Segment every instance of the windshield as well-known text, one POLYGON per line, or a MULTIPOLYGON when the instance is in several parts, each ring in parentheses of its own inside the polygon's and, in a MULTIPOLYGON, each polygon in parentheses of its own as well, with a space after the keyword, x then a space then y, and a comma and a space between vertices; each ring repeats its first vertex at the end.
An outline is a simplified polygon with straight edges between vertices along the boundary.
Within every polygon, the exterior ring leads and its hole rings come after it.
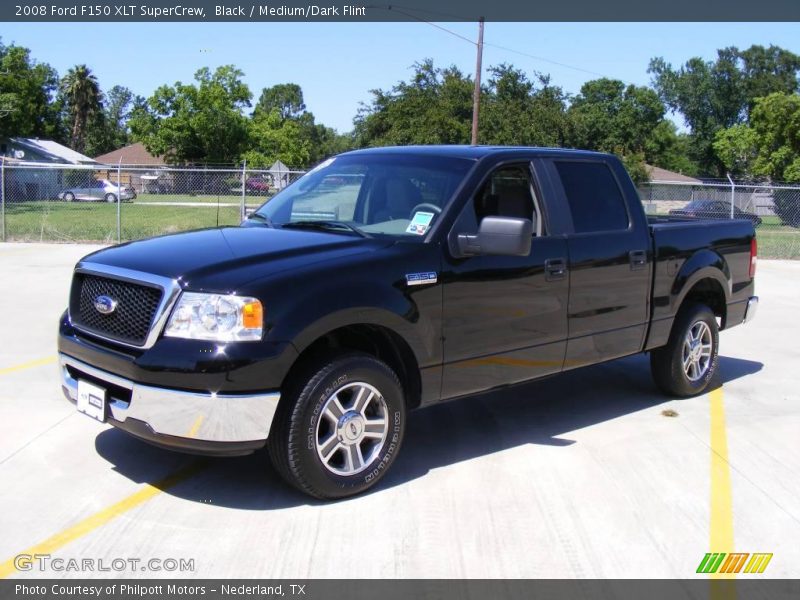
POLYGON ((344 155, 327 160, 262 205, 251 218, 276 227, 309 227, 336 224, 342 225, 329 230, 342 233, 353 232, 370 235, 388 235, 421 239, 439 217, 472 164, 473 160, 435 156, 393 154, 344 155))

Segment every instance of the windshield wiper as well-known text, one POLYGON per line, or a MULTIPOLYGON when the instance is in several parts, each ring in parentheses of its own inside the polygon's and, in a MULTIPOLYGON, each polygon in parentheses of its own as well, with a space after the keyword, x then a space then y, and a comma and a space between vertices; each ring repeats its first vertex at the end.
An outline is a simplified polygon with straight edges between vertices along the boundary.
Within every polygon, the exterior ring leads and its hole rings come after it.
POLYGON ((282 228, 286 228, 332 230, 346 230, 357 234, 362 237, 367 238, 371 236, 353 225, 343 221, 327 220, 304 220, 286 223, 281 225, 282 228))
POLYGON ((267 226, 271 228, 275 228, 275 226, 271 219, 265 215, 255 212, 250 215, 246 218, 256 220, 263 223, 267 226))

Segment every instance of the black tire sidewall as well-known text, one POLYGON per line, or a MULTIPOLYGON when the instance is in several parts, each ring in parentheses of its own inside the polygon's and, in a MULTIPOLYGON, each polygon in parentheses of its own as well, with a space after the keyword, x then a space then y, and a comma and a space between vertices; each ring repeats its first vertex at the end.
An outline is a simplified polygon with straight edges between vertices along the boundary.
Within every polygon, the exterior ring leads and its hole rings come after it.
POLYGON ((343 357, 331 363, 313 377, 299 394, 292 416, 290 430, 290 445, 296 449, 290 459, 291 471, 318 495, 333 498, 356 494, 373 486, 384 476, 399 452, 405 428, 405 404, 402 389, 396 376, 384 363, 370 357, 357 355, 343 357), (355 382, 364 382, 376 387, 386 402, 389 431, 377 459, 366 470, 351 476, 341 476, 329 471, 318 457, 316 446, 317 424, 326 401, 336 390, 355 382))
POLYGON ((712 311, 706 305, 691 305, 678 318, 678 322, 673 332, 674 336, 670 340, 670 371, 674 386, 677 392, 686 397, 703 393, 711 384, 716 374, 718 366, 719 333, 716 319, 712 311), (684 369, 682 352, 684 339, 690 328, 700 321, 705 322, 710 328, 712 339, 712 347, 711 362, 708 370, 698 381, 691 381, 686 374, 684 369))

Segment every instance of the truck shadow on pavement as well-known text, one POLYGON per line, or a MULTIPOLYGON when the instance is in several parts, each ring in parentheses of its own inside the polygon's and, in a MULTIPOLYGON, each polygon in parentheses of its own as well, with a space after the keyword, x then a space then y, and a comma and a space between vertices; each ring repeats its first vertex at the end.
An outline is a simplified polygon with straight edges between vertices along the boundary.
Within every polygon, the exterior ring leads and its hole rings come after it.
MULTIPOLYGON (((375 494, 423 476, 431 470, 527 444, 568 446, 577 442, 569 432, 676 401, 660 394, 651 381, 647 356, 638 355, 565 373, 558 376, 438 405, 411 413, 401 454, 381 484, 365 495, 375 494)), ((175 497, 199 503, 249 510, 270 510, 302 505, 322 504, 290 488, 271 467, 265 450, 246 457, 210 459, 183 455, 151 446, 111 427, 99 434, 95 443, 98 454, 112 465, 115 471, 133 481, 152 485, 175 497)), ((723 384, 760 371, 763 365, 759 362, 721 356, 717 382, 723 384)), ((676 402, 698 401, 690 397, 676 402)), ((680 413, 680 404, 672 407, 680 413)), ((653 418, 663 418, 656 411, 653 418)))

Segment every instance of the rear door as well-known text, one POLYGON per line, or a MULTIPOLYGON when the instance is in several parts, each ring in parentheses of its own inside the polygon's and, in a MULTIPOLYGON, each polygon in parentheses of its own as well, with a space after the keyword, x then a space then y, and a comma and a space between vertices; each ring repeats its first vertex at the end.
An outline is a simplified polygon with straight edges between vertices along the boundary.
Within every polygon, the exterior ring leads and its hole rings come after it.
POLYGON ((651 275, 650 233, 634 187, 621 165, 599 157, 590 159, 574 158, 555 158, 549 161, 551 174, 572 217, 572 232, 567 235, 570 281, 568 320, 568 339, 564 368, 569 369, 639 352, 643 346, 648 322, 651 275))
POLYGON ((480 220, 487 216, 503 216, 533 219, 536 226, 529 256, 476 256, 456 259, 446 253, 443 271, 444 341, 443 398, 454 397, 534 378, 561 370, 566 347, 567 325, 566 315, 569 281, 566 265, 567 251, 566 238, 556 233, 557 227, 543 208, 541 180, 534 179, 531 161, 517 160, 497 165, 489 171, 461 212, 450 234, 476 231, 480 220))

